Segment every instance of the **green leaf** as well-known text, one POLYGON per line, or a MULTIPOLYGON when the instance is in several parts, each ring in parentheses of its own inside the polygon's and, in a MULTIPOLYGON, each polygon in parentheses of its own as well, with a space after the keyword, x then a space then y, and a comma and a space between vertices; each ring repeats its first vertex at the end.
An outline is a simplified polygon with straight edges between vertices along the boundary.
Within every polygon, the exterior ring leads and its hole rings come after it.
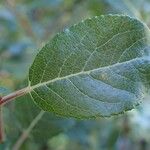
POLYGON ((37 107, 35 105, 31 99, 29 94, 28 94, 23 97, 17 98, 13 106, 8 107, 10 108, 4 107, 4 115, 5 129, 6 137, 7 141, 9 141, 7 146, 12 148, 17 142, 20 138, 23 133, 30 129, 30 131, 24 141, 20 145, 20 141, 19 144, 21 147, 26 144, 29 140, 30 141, 34 142, 40 146, 47 143, 48 140, 53 137, 62 132, 65 132, 73 126, 74 126, 75 122, 74 120, 63 118, 58 117, 51 113, 47 112, 42 113, 42 115, 39 114, 41 114, 41 110, 37 107), (35 123, 35 119, 35 118, 40 115, 40 116, 39 120, 35 123), (11 123, 10 125, 10 121, 11 119, 11 123), (31 124, 32 124, 32 128, 31 128, 31 124), (34 121, 34 126, 33 124, 34 121))
MULTIPOLYGON (((31 138, 36 142, 40 144, 45 142, 46 143, 48 139, 62 132, 67 130, 67 129, 72 127, 74 124, 74 120, 63 118, 58 117, 51 113, 45 112, 44 112, 42 116, 39 120, 35 125, 33 129, 32 129, 29 137, 31 138)), ((41 112, 40 109, 35 106, 29 95, 26 95, 23 99, 23 97, 15 101, 15 108, 14 113, 22 129, 27 129, 29 126, 40 112, 41 112)))
POLYGON ((127 16, 117 15, 105 15, 107 16, 102 16, 91 18, 81 22, 58 34, 47 44, 43 48, 37 55, 29 71, 29 77, 30 93, 35 103, 41 108, 46 111, 54 112, 62 116, 81 118, 95 118, 103 116, 109 116, 122 113, 133 108, 143 99, 150 78, 148 74, 150 73, 149 44, 149 29, 142 23, 136 19, 127 16))

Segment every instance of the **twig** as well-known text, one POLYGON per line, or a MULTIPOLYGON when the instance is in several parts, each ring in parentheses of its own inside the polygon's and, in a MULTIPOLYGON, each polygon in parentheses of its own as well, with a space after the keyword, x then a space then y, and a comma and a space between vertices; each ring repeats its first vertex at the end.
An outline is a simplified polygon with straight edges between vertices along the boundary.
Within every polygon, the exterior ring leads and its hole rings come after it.
POLYGON ((0 143, 4 142, 5 135, 4 134, 3 121, 3 117, 2 110, 2 106, 0 106, 0 143))
POLYGON ((17 91, 16 91, 10 94, 0 98, 0 106, 3 105, 16 98, 26 94, 29 92, 30 92, 30 88, 28 87, 25 88, 17 91))
POLYGON ((22 134, 19 138, 18 140, 13 147, 12 150, 19 150, 21 146, 27 138, 32 130, 38 122, 42 117, 43 116, 45 112, 44 111, 40 111, 40 112, 34 119, 29 126, 22 134))

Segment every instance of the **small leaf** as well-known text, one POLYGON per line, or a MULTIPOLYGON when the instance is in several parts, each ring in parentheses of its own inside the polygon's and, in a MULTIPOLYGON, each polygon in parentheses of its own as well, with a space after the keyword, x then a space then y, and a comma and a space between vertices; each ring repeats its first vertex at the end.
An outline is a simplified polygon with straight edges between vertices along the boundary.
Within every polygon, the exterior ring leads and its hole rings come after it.
POLYGON ((41 108, 46 111, 54 112, 57 114, 68 117, 85 118, 94 118, 104 116, 109 116, 122 113, 133 108, 143 99, 144 93, 149 86, 148 82, 150 78, 148 74, 150 73, 149 44, 150 46, 149 37, 149 29, 142 23, 136 19, 127 16, 117 15, 108 15, 104 16, 96 17, 81 22, 58 34, 47 44, 43 48, 37 55, 29 71, 29 82, 31 91, 30 93, 35 103, 41 108))

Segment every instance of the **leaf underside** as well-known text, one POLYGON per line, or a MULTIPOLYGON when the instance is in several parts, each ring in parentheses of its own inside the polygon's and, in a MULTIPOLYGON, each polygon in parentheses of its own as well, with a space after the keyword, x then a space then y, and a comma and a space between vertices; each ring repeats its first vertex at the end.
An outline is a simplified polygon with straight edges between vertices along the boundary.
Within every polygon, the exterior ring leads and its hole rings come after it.
POLYGON ((95 118, 103 116, 105 117, 121 113, 125 111, 133 108, 144 98, 144 94, 149 86, 150 76, 149 78, 150 70, 150 65, 149 52, 150 48, 149 35, 149 29, 142 23, 136 19, 127 16, 119 15, 106 15, 87 19, 73 26, 56 35, 49 43, 45 45, 37 55, 29 71, 29 82, 31 90, 30 93, 34 101, 41 109, 55 113, 62 116, 80 118, 95 118))

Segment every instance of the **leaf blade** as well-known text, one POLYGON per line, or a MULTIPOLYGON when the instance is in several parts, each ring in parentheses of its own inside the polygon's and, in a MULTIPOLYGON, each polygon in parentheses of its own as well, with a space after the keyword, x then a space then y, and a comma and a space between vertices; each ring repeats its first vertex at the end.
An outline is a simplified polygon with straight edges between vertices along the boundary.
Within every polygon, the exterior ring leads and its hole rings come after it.
POLYGON ((125 16, 111 15, 107 15, 86 20, 55 36, 38 54, 29 72, 29 78, 31 89, 32 87, 31 95, 38 106, 47 111, 52 111, 63 116, 70 116, 80 118, 90 118, 102 116, 109 116, 123 112, 132 108, 140 102, 136 101, 143 99, 143 84, 140 76, 143 74, 135 68, 138 67, 145 62, 149 65, 149 58, 146 57, 149 52, 149 42, 147 36, 148 28, 139 21, 135 19, 125 16), (131 86, 128 82, 133 80, 132 78, 127 80, 133 73, 137 73, 131 86), (132 73, 130 73, 125 69, 128 68, 132 73), (118 68, 120 68, 119 74, 117 72, 118 68), (121 69, 124 74, 120 73, 121 69), (116 80, 117 84, 115 84, 114 79, 116 80))

